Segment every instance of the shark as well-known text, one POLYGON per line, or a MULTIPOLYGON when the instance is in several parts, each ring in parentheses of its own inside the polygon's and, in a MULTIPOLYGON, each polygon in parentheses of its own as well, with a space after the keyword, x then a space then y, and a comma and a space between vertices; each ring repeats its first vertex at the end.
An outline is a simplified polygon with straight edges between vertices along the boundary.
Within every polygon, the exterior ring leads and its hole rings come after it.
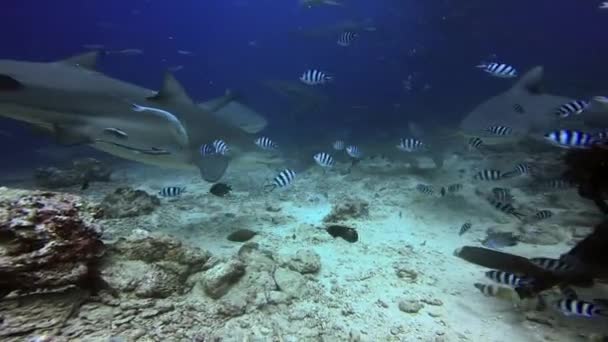
POLYGON ((203 103, 195 103, 180 84, 170 72, 165 73, 162 86, 156 91, 110 77, 96 70, 99 52, 93 51, 58 61, 46 62, 37 62, 10 60, 0 60, 0 116, 24 122, 53 136, 59 144, 70 146, 87 145, 119 157, 147 164, 178 169, 198 169, 202 178, 209 182, 216 182, 224 175, 231 159, 250 148, 254 148, 252 134, 257 133, 266 126, 266 119, 236 102, 231 94, 203 103), (212 143, 216 139, 222 139, 230 145, 234 154, 201 156, 200 145, 212 143))

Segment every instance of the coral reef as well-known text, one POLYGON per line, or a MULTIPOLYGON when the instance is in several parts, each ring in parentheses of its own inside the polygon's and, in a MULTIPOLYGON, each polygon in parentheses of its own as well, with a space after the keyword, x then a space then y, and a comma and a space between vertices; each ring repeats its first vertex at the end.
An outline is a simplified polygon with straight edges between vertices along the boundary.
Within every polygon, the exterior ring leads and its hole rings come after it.
POLYGON ((92 216, 86 217, 81 209, 87 208, 77 196, 65 194, 45 192, 15 192, 2 188, 0 192, 3 196, 0 200, 0 295, 5 295, 14 290, 29 291, 73 285, 82 285, 96 275, 96 264, 104 252, 104 246, 100 239, 101 235, 99 227, 92 223, 92 216))
POLYGON ((369 214, 369 206, 368 202, 360 199, 354 198, 347 198, 339 203, 334 205, 331 211, 323 220, 326 223, 338 223, 346 221, 353 219, 366 218, 369 214))
POLYGON ((112 169, 108 165, 93 158, 86 158, 73 161, 72 166, 68 168, 45 167, 36 169, 34 175, 35 181, 38 186, 49 188, 55 188, 68 187, 76 185, 82 185, 86 183, 95 181, 100 182, 109 182, 112 173, 112 169))
POLYGON ((119 218, 132 217, 150 214, 160 205, 160 200, 158 197, 149 194, 142 190, 138 190, 128 187, 123 187, 117 189, 112 193, 105 196, 100 205, 104 218, 112 219, 119 218))

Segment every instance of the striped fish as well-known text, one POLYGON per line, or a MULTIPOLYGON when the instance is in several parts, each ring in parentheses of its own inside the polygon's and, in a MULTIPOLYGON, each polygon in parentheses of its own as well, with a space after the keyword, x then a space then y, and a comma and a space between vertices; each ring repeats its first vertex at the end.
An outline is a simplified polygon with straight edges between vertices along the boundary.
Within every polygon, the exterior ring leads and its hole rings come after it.
POLYGON ((350 46, 353 41, 358 37, 357 33, 346 31, 341 34, 337 41, 338 46, 346 47, 350 46))
POLYGON ((570 149, 570 148, 577 149, 581 149, 590 148, 595 142, 592 135, 584 132, 574 130, 563 129, 547 133, 544 137, 551 143, 560 147, 570 149))
POLYGON ((513 202, 514 198, 511 194, 509 189, 496 187, 492 189, 492 194, 494 198, 498 201, 505 203, 509 203, 513 202))
POLYGON ((314 155, 313 158, 316 162, 319 165, 326 168, 334 166, 335 163, 333 157, 327 153, 323 152, 321 152, 314 155))
POLYGON ((222 139, 218 139, 214 141, 213 142, 212 144, 215 149, 215 152, 219 154, 224 155, 228 154, 229 150, 229 148, 225 141, 221 140, 222 139))
POLYGON ((204 157, 216 154, 216 152, 215 147, 211 144, 202 144, 200 148, 200 153, 202 157, 204 157))
POLYGON ((489 297, 512 298, 514 293, 513 289, 505 287, 494 285, 478 283, 474 283, 474 286, 485 296, 489 297))
POLYGON ((528 284, 531 280, 524 278, 520 277, 512 273, 502 271, 494 270, 489 270, 484 275, 495 282, 505 285, 508 285, 513 287, 517 287, 522 286, 528 284))
POLYGON ((335 140, 332 145, 333 149, 339 151, 344 150, 345 146, 345 142, 342 140, 335 140))
POLYGON ((431 185, 421 184, 417 184, 416 186, 416 190, 421 193, 426 195, 431 196, 435 194, 435 190, 434 189, 431 185))
POLYGON ((179 187, 172 186, 168 187, 165 187, 161 189, 158 193, 159 196, 164 197, 175 197, 179 196, 185 192, 186 188, 184 187, 179 187))
POLYGON ((412 152, 420 150, 424 148, 424 144, 420 141, 414 138, 402 138, 397 146, 398 149, 404 152, 412 152))
POLYGON ((458 183, 456 184, 452 184, 447 187, 447 192, 451 194, 453 194, 459 192, 463 189, 463 185, 458 183))
POLYGON ((461 227, 459 232, 459 236, 461 236, 469 230, 471 229, 472 225, 470 222, 465 222, 461 227))
POLYGON ((571 188, 575 186, 576 185, 564 179, 551 179, 553 180, 548 180, 540 183, 540 187, 544 189, 559 190, 567 189, 571 188))
POLYGON ((548 258, 544 257, 538 257, 534 258, 530 258, 529 260, 536 265, 544 269, 552 271, 565 271, 572 270, 573 266, 559 259, 548 258))
POLYGON ((544 220, 549 218, 553 216, 553 212, 552 212, 548 210, 541 210, 534 214, 534 218, 538 220, 544 220))
POLYGON ((486 169, 479 171, 474 177, 475 180, 492 181, 500 180, 502 178, 502 174, 501 171, 492 169, 486 169))
POLYGON ((493 135, 498 136, 508 136, 512 134, 513 132, 512 128, 510 127, 499 125, 492 125, 494 126, 489 126, 485 131, 493 135))
POLYGON ((491 197, 489 198, 488 199, 489 203, 496 209, 506 214, 514 216, 520 220, 524 219, 525 215, 517 211, 512 205, 513 204, 503 202, 496 199, 492 197, 491 197))
POLYGON ((274 150, 278 148, 278 145, 268 137, 258 137, 254 142, 257 146, 264 150, 274 150))
POLYGON ((579 100, 573 100, 558 107, 555 113, 558 116, 564 118, 568 117, 572 115, 578 115, 582 113, 589 105, 589 101, 579 100))
POLYGON ((299 80, 308 85, 317 85, 324 84, 334 79, 330 76, 329 76, 323 72, 318 70, 311 69, 304 72, 300 78, 301 79, 299 80))
POLYGON ((556 306, 564 315, 569 316, 593 317, 600 316, 608 316, 608 311, 597 305, 593 303, 575 299, 561 299, 556 302, 556 306))
POLYGON ((525 111, 524 107, 520 104, 517 103, 513 105, 513 109, 516 113, 523 114, 525 113, 525 111))
POLYGON ((532 168, 529 164, 525 163, 518 163, 512 171, 507 172, 503 174, 502 178, 510 178, 523 175, 527 175, 531 173, 531 168, 532 168))
POLYGON ((468 140, 468 142, 469 150, 474 149, 479 149, 483 144, 483 142, 481 138, 477 137, 473 137, 468 140))
POLYGON ((491 75, 495 77, 506 78, 510 78, 517 77, 517 73, 516 69, 512 66, 502 63, 482 63, 476 67, 479 68, 491 75))
POLYGON ((296 174, 293 170, 289 169, 284 169, 283 171, 279 172, 277 176, 273 179, 272 183, 266 186, 266 188, 271 190, 271 191, 277 188, 283 188, 289 185, 295 180, 296 174))
POLYGON ((349 156, 356 159, 360 159, 362 157, 362 153, 358 147, 353 145, 349 145, 351 146, 346 147, 346 151, 349 156))

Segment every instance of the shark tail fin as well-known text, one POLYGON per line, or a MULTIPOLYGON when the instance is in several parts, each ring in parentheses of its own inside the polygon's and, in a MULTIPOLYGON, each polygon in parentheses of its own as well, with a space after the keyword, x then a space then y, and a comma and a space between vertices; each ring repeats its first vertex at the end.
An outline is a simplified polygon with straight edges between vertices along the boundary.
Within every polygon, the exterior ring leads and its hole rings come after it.
POLYGON ((224 174, 228 168, 229 160, 227 157, 220 155, 210 155, 202 158, 197 154, 194 164, 198 167, 200 172, 201 176, 205 181, 213 183, 218 181, 224 174))
POLYGON ((517 82, 513 88, 516 89, 522 90, 530 94, 536 95, 544 93, 543 84, 542 85, 543 77, 543 66, 536 66, 523 75, 517 82))

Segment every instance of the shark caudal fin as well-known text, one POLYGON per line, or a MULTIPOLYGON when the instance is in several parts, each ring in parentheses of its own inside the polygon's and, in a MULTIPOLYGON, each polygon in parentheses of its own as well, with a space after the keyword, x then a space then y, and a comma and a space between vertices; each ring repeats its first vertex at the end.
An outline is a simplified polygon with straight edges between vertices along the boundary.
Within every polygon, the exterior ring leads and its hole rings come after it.
POLYGON ((226 171, 228 167, 229 162, 229 158, 222 155, 212 155, 202 158, 200 156, 196 158, 194 163, 198 168, 203 179, 208 182, 217 182, 223 176, 226 171))

